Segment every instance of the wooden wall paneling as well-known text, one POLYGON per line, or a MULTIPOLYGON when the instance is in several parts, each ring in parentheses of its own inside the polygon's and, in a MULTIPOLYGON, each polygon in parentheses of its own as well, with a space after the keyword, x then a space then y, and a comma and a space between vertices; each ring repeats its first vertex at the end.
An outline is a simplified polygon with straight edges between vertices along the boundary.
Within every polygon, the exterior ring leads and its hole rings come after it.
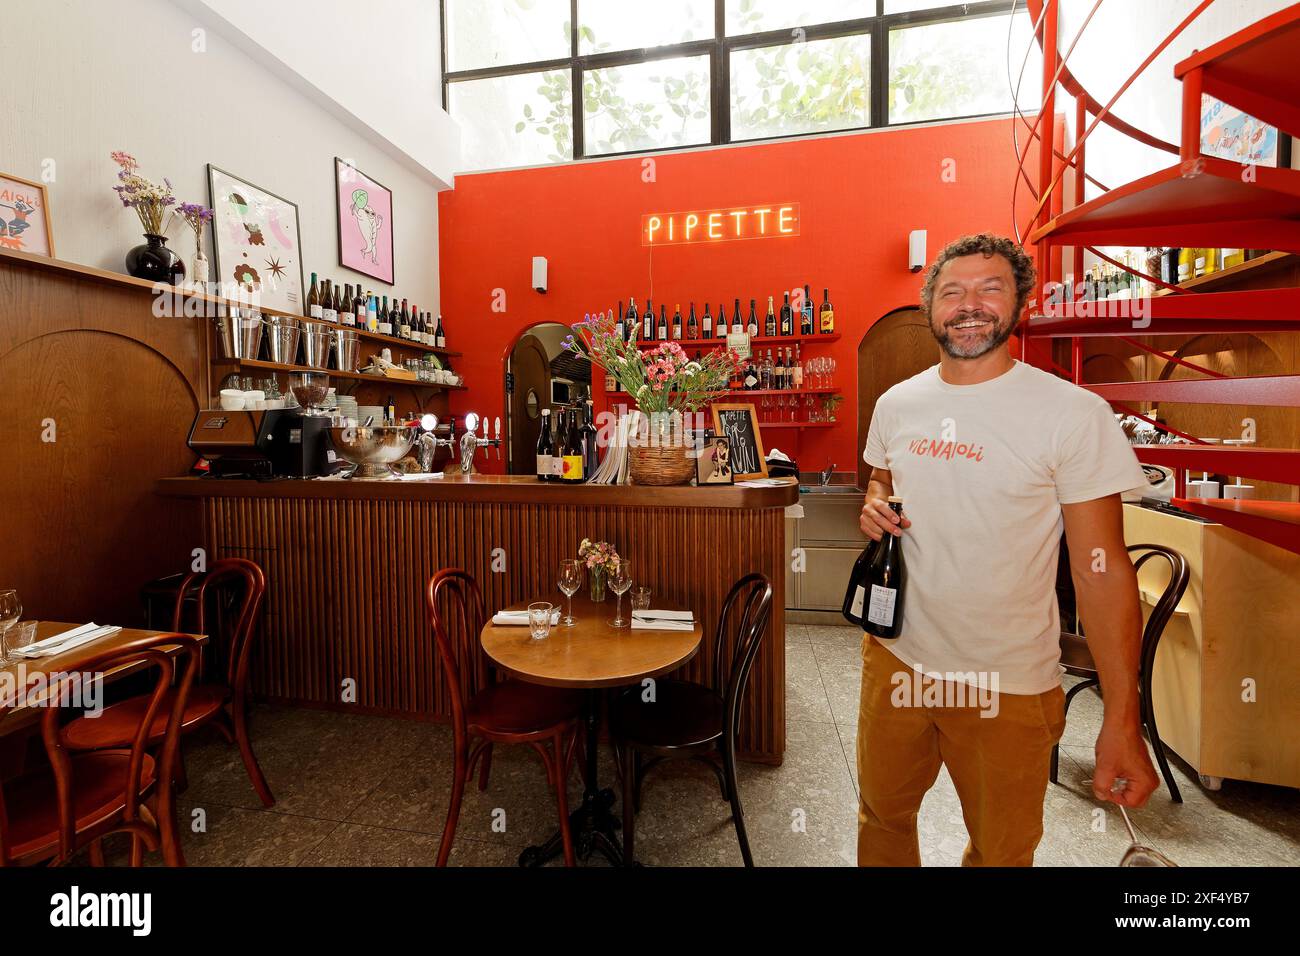
MULTIPOLYGON (((716 621, 725 593, 736 579, 756 569, 770 577, 777 595, 784 593, 783 509, 600 507, 490 502, 213 497, 205 501, 211 549, 216 556, 258 553, 268 576, 268 613, 254 685, 259 694, 292 702, 347 709, 338 696, 343 677, 357 678, 357 709, 445 720, 450 712, 424 606, 424 589, 433 572, 444 566, 462 566, 479 580, 490 613, 514 602, 544 598, 562 601, 554 579, 560 558, 574 556, 581 537, 610 541, 636 563, 636 581, 696 609, 707 631, 699 654, 681 670, 685 677, 710 683, 716 621), (504 549, 505 570, 492 571, 496 548, 504 549)), ((753 672, 743 712, 741 750, 748 759, 779 763, 784 747, 784 611, 778 599, 760 657, 753 672)))
POLYGON ((190 423, 209 389, 203 319, 154 317, 149 286, 102 280, 82 270, 7 253, 0 257, 0 446, 5 448, 6 477, 0 488, 0 512, 6 515, 6 541, 0 552, 0 582, 18 589, 28 618, 142 624, 139 590, 149 579, 186 569, 201 538, 200 511, 193 503, 159 498, 152 492, 157 478, 185 474, 194 460, 184 443, 190 423), (46 419, 55 424, 57 441, 41 440, 46 419))

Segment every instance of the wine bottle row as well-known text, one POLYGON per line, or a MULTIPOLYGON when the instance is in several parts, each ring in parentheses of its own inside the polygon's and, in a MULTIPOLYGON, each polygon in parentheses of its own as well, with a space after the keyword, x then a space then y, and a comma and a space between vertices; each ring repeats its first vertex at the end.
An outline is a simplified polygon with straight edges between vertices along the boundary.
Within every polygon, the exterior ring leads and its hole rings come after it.
POLYGON ((341 286, 327 278, 320 282, 313 271, 306 303, 308 316, 314 319, 362 329, 398 340, 439 348, 446 348, 446 338, 440 313, 435 322, 431 312, 422 312, 404 298, 400 302, 394 297, 391 307, 387 296, 378 296, 368 291, 363 292, 359 283, 355 288, 349 283, 341 286))
POLYGON ((594 423, 594 402, 588 398, 584 403, 566 406, 555 410, 554 417, 550 408, 541 410, 542 421, 536 452, 536 473, 539 480, 572 484, 583 483, 591 478, 599 464, 596 429, 594 423))
POLYGON ((747 318, 742 317, 740 297, 735 298, 730 322, 724 304, 719 302, 716 320, 710 303, 704 302, 702 315, 698 315, 695 302, 688 303, 688 313, 684 316, 678 302, 670 321, 665 304, 661 304, 657 318, 651 299, 647 298, 644 311, 638 311, 635 298, 630 298, 625 311, 621 300, 614 314, 616 334, 628 341, 693 341, 715 339, 725 340, 729 333, 746 333, 753 337, 762 335, 773 338, 796 335, 796 329, 801 336, 834 333, 834 310, 829 299, 828 289, 824 289, 823 300, 816 315, 809 288, 806 284, 797 314, 791 302, 791 292, 786 291, 779 315, 775 309, 773 296, 768 296, 766 314, 760 326, 757 309, 757 299, 751 298, 747 318))

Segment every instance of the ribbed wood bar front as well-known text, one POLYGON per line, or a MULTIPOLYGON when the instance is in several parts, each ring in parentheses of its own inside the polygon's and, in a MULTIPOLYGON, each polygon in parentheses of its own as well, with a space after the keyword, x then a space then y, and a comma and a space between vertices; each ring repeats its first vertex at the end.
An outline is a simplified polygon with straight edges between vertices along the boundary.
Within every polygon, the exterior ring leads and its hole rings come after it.
POLYGON ((475 476, 419 482, 310 480, 266 482, 189 478, 161 479, 156 490, 167 497, 203 498, 204 545, 210 558, 246 557, 259 563, 267 574, 266 626, 253 667, 253 689, 267 698, 339 709, 447 720, 451 714, 425 609, 424 589, 435 570, 455 565, 477 577, 490 613, 524 600, 564 600, 555 583, 560 559, 576 556, 580 539, 606 540, 635 562, 635 583, 696 612, 705 630, 700 652, 675 675, 710 684, 717 616, 730 585, 754 570, 770 578, 775 596, 769 630, 752 673, 741 726, 740 753, 748 760, 780 764, 785 747, 784 508, 799 498, 796 484, 765 488, 720 488, 616 486, 552 486, 526 476, 475 476), (356 702, 343 700, 352 679, 356 702))

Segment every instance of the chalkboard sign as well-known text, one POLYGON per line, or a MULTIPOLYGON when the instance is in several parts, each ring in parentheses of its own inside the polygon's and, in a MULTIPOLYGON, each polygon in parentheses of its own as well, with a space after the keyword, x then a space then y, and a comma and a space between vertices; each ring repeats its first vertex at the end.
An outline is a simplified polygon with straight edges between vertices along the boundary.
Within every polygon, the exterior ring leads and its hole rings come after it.
POLYGON ((724 404, 712 405, 713 419, 716 433, 729 439, 730 461, 735 480, 740 480, 767 477, 767 470, 756 410, 753 404, 724 404))

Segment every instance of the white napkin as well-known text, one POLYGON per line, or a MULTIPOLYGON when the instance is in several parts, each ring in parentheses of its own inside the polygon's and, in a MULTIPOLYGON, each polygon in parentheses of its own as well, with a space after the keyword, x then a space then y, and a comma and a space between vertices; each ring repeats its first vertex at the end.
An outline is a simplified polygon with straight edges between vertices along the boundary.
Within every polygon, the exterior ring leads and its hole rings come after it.
POLYGON ((40 641, 14 652, 18 656, 31 659, 54 656, 90 642, 118 632, 122 628, 115 626, 100 626, 90 623, 40 641))
MULTIPOLYGON (((530 626, 527 610, 501 611, 493 616, 492 624, 498 626, 530 626)), ((551 626, 558 624, 560 613, 558 609, 553 609, 551 617, 551 626)))
POLYGON ((692 611, 662 610, 647 609, 649 610, 633 610, 631 628, 640 629, 671 630, 690 631, 694 629, 694 620, 692 611))

